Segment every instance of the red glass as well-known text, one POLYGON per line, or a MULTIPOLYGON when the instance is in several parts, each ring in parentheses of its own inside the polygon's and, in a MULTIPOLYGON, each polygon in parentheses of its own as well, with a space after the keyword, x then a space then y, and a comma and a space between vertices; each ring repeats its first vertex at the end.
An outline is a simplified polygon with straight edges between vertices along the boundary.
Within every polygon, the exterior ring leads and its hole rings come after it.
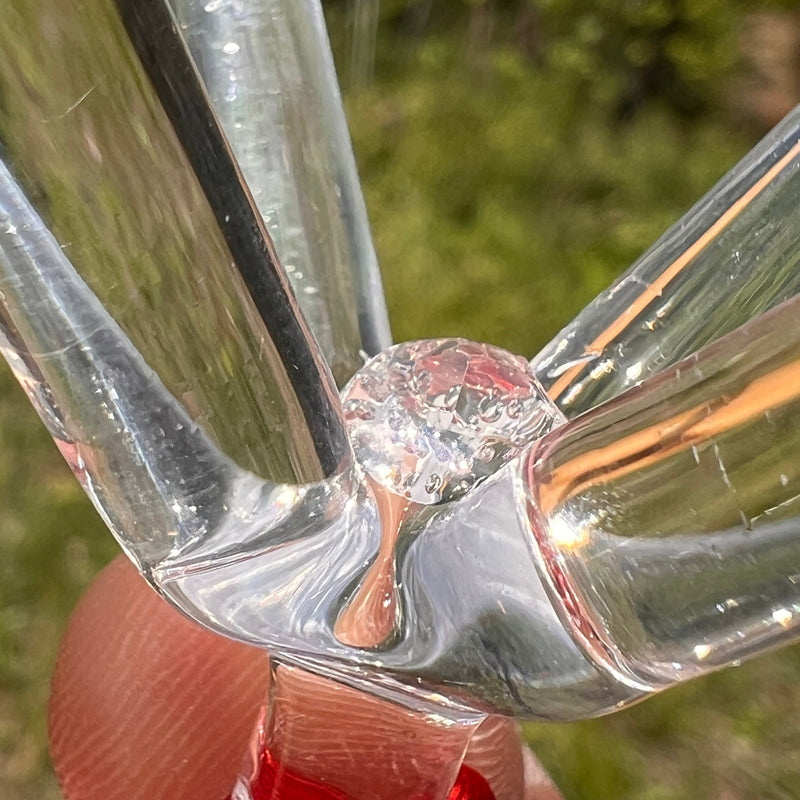
POLYGON ((495 800, 494 795, 487 781, 476 771, 465 765, 462 765, 457 780, 448 797, 448 800, 495 800))
MULTIPOLYGON (((342 792, 331 786, 305 777, 281 765, 268 750, 263 750, 259 769, 250 786, 252 800, 353 800, 342 792)), ((455 783, 446 800, 496 800, 487 781, 476 771, 462 764, 455 783)), ((408 800, 438 800, 429 796, 419 796, 408 800)))

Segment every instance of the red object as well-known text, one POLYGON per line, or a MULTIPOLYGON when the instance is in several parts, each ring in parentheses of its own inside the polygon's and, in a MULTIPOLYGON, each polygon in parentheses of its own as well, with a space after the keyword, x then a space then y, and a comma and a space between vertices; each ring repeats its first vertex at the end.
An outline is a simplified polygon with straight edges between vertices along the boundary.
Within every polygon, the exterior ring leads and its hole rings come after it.
POLYGON ((455 784, 452 789, 447 800, 495 800, 494 794, 485 778, 478 772, 465 765, 462 765, 455 784))
MULTIPOLYGON (((250 787, 253 800, 353 800, 341 791, 324 783, 313 780, 300 775, 278 763, 268 750, 264 750, 258 772, 250 787)), ((451 790, 447 800, 495 800, 494 795, 486 780, 476 771, 462 764, 455 784, 451 790)), ((436 800, 433 798, 419 797, 408 800, 436 800)))
POLYGON ((342 792, 323 783, 304 777, 281 765, 268 750, 264 750, 258 772, 250 788, 253 800, 351 800, 342 792))

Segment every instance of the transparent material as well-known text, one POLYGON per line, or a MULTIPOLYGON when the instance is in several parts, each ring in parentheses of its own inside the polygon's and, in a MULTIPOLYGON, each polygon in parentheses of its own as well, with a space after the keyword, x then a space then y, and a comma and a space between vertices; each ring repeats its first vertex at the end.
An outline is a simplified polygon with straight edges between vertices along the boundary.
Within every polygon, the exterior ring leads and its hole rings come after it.
POLYGON ((195 59, 212 104, 238 162, 315 337, 340 386, 363 364, 364 354, 373 355, 392 343, 380 278, 322 14, 317 0, 259 0, 170 0, 182 32, 195 59))
POLYGON ((800 635, 800 341, 800 295, 633 390, 571 422, 535 446, 529 456, 527 477, 531 520, 551 590, 576 638, 610 668, 659 688, 741 660, 770 647, 796 640, 800 635))
MULTIPOLYGON (((6 169, 0 179, 5 220, 1 231, 4 326, 15 329, 12 345, 45 384, 54 368, 63 374, 50 388, 52 402, 60 408, 67 436, 86 448, 128 448, 120 432, 114 446, 104 433, 83 426, 106 403, 108 436, 123 424, 113 418, 115 404, 130 402, 134 378, 123 371, 99 381, 96 364, 90 364, 101 339, 106 350, 134 348, 146 366, 148 383, 160 383, 187 416, 238 467, 275 483, 311 482, 341 474, 350 460, 335 385, 304 320, 207 102, 187 52, 161 2, 113 4, 92 0, 80 5, 21 0, 5 4, 0 32, 0 92, 4 98, 0 132, 6 169)), ((137 447, 143 471, 153 456, 152 447, 137 447)), ((203 466, 186 461, 185 473, 200 476, 203 466)), ((148 416, 147 400, 136 402, 138 415, 148 416)), ((162 431, 162 448, 180 447, 162 431)), ((149 424, 158 437, 159 415, 151 414, 149 424)), ((149 537, 166 535, 159 525, 149 537)))
POLYGON ((336 637, 334 625, 382 546, 377 502, 355 472, 333 381, 299 310, 166 5, 159 2, 84 3, 81 7, 21 1, 8 4, 0 31, 0 82, 6 110, 0 121, 5 165, 0 172, 0 312, 4 354, 75 472, 122 545, 157 589, 205 625, 317 665, 336 663, 342 675, 369 676, 377 690, 393 678, 415 693, 447 702, 553 717, 594 712, 629 695, 595 669, 561 627, 534 573, 526 524, 517 512, 518 481, 509 469, 455 504, 414 515, 399 533, 397 559, 399 623, 389 642, 377 648, 348 647, 336 637), (453 562, 454 546, 471 557, 453 562))
MULTIPOLYGON (((0 348, 61 451, 120 542, 146 573, 162 560, 193 548, 212 537, 217 542, 239 541, 246 531, 280 523, 308 498, 316 511, 346 491, 351 470, 341 461, 338 474, 301 490, 265 481, 241 467, 221 449, 170 392, 76 272, 5 168, 0 165, 0 297, 2 304, 0 348)), ((320 470, 310 435, 298 454, 320 470)), ((226 392, 219 397, 221 409, 226 392)), ((281 458, 294 455, 291 449, 281 458)))
POLYGON ((622 277, 579 314, 533 361, 537 377, 564 414, 570 419, 671 365, 800 291, 800 238, 797 234, 800 199, 800 109, 796 109, 653 245, 622 277))
POLYGON ((354 454, 369 479, 389 491, 414 502, 429 505, 463 496, 477 481, 494 473, 524 445, 562 421, 533 375, 525 359, 492 346, 459 339, 441 339, 406 343, 394 346, 368 362, 343 391, 343 407, 354 454))
MULTIPOLYGON (((60 4, 17 0, 8 4, 0 27, 3 165, 0 169, 0 317, 3 353, 93 501, 144 575, 176 606, 214 630, 279 652, 282 660, 418 708, 432 702, 457 715, 488 711, 545 719, 573 719, 611 711, 657 689, 795 638, 799 565, 796 545, 798 400, 797 281, 798 118, 797 113, 726 179, 622 283, 593 306, 535 365, 552 398, 530 389, 536 425, 517 431, 491 468, 459 462, 463 438, 440 459, 467 475, 463 491, 431 493, 426 505, 371 476, 379 442, 354 458, 334 380, 293 292, 171 12, 162 0, 60 4), (743 323, 748 325, 658 376, 651 374, 743 323), (613 395, 620 396, 559 427, 566 418, 613 395)), ((434 450, 457 430, 471 442, 493 437, 497 397, 514 402, 518 382, 432 360, 428 379, 411 369, 429 402, 389 424, 413 437, 425 427, 425 447, 434 450)), ((201 12, 233 26, 278 21, 277 46, 288 46, 287 102, 316 73, 298 53, 321 44, 289 12, 226 17, 242 6, 211 2, 201 12)), ((347 269, 336 267, 330 286, 341 290, 348 274, 362 290, 372 272, 361 254, 347 269)), ((290 160, 286 180, 300 192, 311 164, 290 160)), ((185 21, 205 53, 220 33, 185 21)), ((314 128, 285 118, 284 134, 301 138, 314 128)), ((382 381, 400 398, 410 394, 389 370, 382 381)), ((249 104, 260 90, 235 74, 249 104)), ((320 330, 344 332, 332 315, 320 330)), ((308 242, 314 224, 292 242, 308 242)), ((330 76, 314 90, 333 91, 330 76)))
POLYGON ((513 462, 458 502, 419 510, 403 523, 393 553, 398 618, 392 637, 375 647, 351 647, 337 635, 336 623, 381 551, 381 529, 377 506, 365 496, 349 501, 346 512, 329 522, 318 518, 304 528, 296 522, 287 528, 296 534, 287 540, 275 535, 245 542, 226 554, 216 552, 214 540, 157 565, 153 577, 161 591, 189 615, 234 638, 261 644, 313 669, 333 668, 345 681, 365 681, 378 695, 391 686, 395 692, 408 692, 409 702, 426 701, 544 719, 571 719, 606 712, 649 689, 636 681, 619 680, 580 649, 563 623, 539 575, 525 505, 518 460, 513 462))
POLYGON ((273 662, 270 694, 258 721, 242 771, 230 800, 270 800, 275 797, 296 800, 405 800, 413 797, 434 800, 494 800, 494 794, 469 791, 469 767, 462 764, 468 744, 482 721, 481 715, 459 715, 432 708, 414 708, 382 698, 377 698, 290 665, 273 662))

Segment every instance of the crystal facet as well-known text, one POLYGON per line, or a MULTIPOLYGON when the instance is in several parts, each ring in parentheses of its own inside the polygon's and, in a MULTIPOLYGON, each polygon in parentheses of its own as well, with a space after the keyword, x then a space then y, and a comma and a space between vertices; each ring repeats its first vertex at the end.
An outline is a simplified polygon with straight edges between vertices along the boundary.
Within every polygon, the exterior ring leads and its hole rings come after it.
POLYGON ((546 432, 562 416, 548 400, 525 359, 493 346, 460 339, 438 339, 399 344, 374 357, 357 373, 343 391, 343 405, 356 458, 370 478, 391 491, 424 505, 459 497, 481 479, 493 473, 527 443, 546 432))

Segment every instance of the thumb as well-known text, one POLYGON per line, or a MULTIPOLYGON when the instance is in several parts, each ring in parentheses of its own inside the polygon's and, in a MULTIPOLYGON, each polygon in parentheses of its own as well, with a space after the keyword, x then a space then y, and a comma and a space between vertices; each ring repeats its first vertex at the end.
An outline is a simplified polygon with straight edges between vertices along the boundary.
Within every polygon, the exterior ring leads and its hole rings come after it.
POLYGON ((262 652, 205 631, 176 612, 145 585, 131 564, 120 557, 104 570, 79 603, 64 637, 54 677, 50 709, 50 736, 53 761, 67 800, 223 800, 231 790, 268 682, 268 661, 262 652))

